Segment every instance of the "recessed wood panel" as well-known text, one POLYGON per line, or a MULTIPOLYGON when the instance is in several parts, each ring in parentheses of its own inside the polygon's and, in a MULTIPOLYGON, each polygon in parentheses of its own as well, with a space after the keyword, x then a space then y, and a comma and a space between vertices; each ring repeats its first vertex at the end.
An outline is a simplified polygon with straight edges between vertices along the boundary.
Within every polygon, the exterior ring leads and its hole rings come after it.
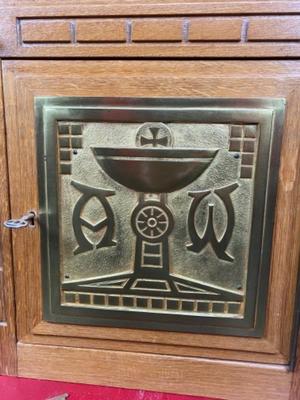
POLYGON ((83 19, 77 20, 76 27, 76 38, 78 42, 122 42, 126 41, 126 27, 124 19, 83 19))
POLYGON ((271 17, 250 18, 249 24, 248 35, 248 41, 291 41, 300 39, 300 16, 295 16, 283 17, 269 16, 271 17))
POLYGON ((62 42, 70 42, 71 40, 70 22, 67 20, 59 21, 61 20, 29 20, 27 21, 22 21, 21 26, 21 33, 22 41, 25 43, 62 42))
POLYGON ((242 19, 240 18, 191 18, 189 26, 189 33, 188 37, 190 41, 238 41, 241 39, 242 19))
POLYGON ((134 20, 132 23, 132 41, 135 42, 176 42, 182 40, 182 19, 174 19, 158 18, 156 19, 146 19, 134 20))

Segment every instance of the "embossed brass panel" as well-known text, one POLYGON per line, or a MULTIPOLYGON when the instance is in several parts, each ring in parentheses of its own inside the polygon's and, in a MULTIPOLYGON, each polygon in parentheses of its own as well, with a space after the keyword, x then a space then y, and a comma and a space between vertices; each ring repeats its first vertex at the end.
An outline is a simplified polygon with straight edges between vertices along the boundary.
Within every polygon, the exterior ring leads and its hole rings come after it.
POLYGON ((264 325, 280 143, 285 102, 281 99, 174 99, 45 98, 36 98, 37 137, 43 270, 44 318, 50 321, 97 325, 255 336, 262 335, 264 325))

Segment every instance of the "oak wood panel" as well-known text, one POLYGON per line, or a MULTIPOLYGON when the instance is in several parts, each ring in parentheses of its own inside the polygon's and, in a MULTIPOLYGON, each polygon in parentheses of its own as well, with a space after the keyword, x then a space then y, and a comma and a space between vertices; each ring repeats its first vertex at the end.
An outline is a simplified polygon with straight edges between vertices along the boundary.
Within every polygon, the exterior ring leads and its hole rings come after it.
POLYGON ((243 22, 242 18, 190 18, 188 39, 191 41, 240 41, 241 39, 242 28, 243 22))
POLYGON ((25 21, 27 20, 21 22, 21 29, 22 41, 25 43, 40 43, 47 42, 45 43, 54 42, 71 42, 70 22, 67 20, 59 21, 61 20, 43 20, 25 21))
POLYGON ((14 295, 11 250, 10 231, 3 227, 3 221, 9 219, 10 215, 8 200, 8 194, 9 190, 8 185, 6 150, 6 144, 2 96, 2 80, 0 75, 0 185, 1 189, 0 202, 0 286, 1 308, 0 317, 0 374, 16 374, 16 348, 15 325, 14 295))
POLYGON ((300 40, 300 16, 291 17, 287 17, 269 16, 271 17, 250 18, 248 32, 248 40, 254 41, 275 40, 283 41, 286 40, 300 40))
MULTIPOLYGON (((289 262, 293 264, 295 268, 295 274, 292 280, 287 279, 282 270, 271 270, 271 281, 281 280, 285 291, 294 293, 294 296, 284 299, 285 303, 285 313, 281 324, 276 329, 285 329, 284 326, 285 321, 293 318, 294 313, 297 289, 297 282, 299 274, 300 239, 300 139, 299 133, 295 135, 285 136, 282 146, 281 155, 281 164, 279 172, 279 184, 277 195, 277 211, 275 221, 272 260, 272 264, 276 263, 289 262), (294 239, 291 238, 292 232, 294 232, 294 239), (286 207, 288 203, 290 207, 286 207)), ((292 131, 300 132, 299 119, 294 117, 300 114, 300 105, 298 101, 299 94, 297 88, 291 92, 288 105, 290 112, 287 113, 285 130, 288 125, 292 131)), ((290 341, 287 335, 281 335, 281 345, 285 350, 287 355, 290 350, 290 341)), ((271 287, 271 297, 276 297, 276 289, 271 287)))
POLYGON ((50 15, 56 12, 55 9, 64 14, 66 10, 73 9, 72 15, 100 15, 104 12, 110 15, 127 15, 130 13, 137 15, 160 15, 165 12, 170 15, 189 14, 213 15, 214 14, 267 14, 271 11, 275 14, 292 14, 300 12, 300 2, 291 0, 279 1, 281 0, 272 1, 272 10, 270 10, 270 0, 228 0, 203 0, 141 0, 137 1, 127 0, 123 0, 122 3, 118 0, 78 0, 74 6, 74 0, 64 0, 63 5, 60 0, 21 0, 0 0, 0 6, 4 8, 17 8, 26 10, 27 13, 37 12, 50 15))
POLYGON ((80 19, 76 21, 76 38, 78 42, 122 42, 126 41, 126 30, 125 19, 80 19))
POLYGON ((199 359, 190 357, 156 356, 148 354, 139 353, 83 349, 73 348, 19 344, 18 348, 19 362, 19 375, 26 377, 42 378, 57 380, 65 379, 72 382, 80 382, 130 388, 137 388, 182 394, 200 395, 209 397, 226 398, 233 400, 288 400, 291 378, 285 367, 268 366, 263 364, 253 364, 238 362, 223 362, 215 360, 199 359))
POLYGON ((127 1, 122 3, 105 1, 93 2, 83 0, 79 3, 69 2, 60 3, 27 1, 19 3, 0 3, 0 56, 5 57, 153 57, 170 57, 209 58, 258 57, 262 58, 273 57, 279 58, 300 56, 300 50, 298 22, 300 11, 300 1, 281 2, 257 1, 203 1, 162 2, 158 1, 127 1), (115 20, 118 25, 123 16, 128 19, 129 32, 131 19, 138 19, 142 15, 144 22, 135 22, 144 26, 138 34, 136 42, 120 44, 119 34, 107 28, 102 39, 101 33, 86 32, 87 37, 92 36, 91 40, 85 39, 76 43, 76 34, 73 35, 77 21, 81 27, 80 35, 83 35, 81 18, 94 20, 99 18, 99 24, 103 24, 108 17, 115 20), (57 30, 49 30, 49 40, 47 40, 47 28, 36 29, 26 26, 43 23, 48 19, 50 25, 56 20, 64 25, 71 24, 71 41, 63 27, 57 30), (165 29, 170 39, 165 34, 160 37, 159 30, 151 31, 145 20, 157 19, 161 29, 165 29), (215 27, 204 30, 196 27, 194 19, 203 19, 202 23, 210 25, 206 20, 215 19, 215 27), (22 35, 22 24, 31 31, 28 33, 32 40, 24 42, 22 35), (179 38, 179 34, 176 27, 178 16, 182 17, 183 38, 179 38), (242 17, 242 24, 239 41, 238 37, 238 27, 242 17), (168 30, 164 28, 164 20, 173 28, 168 30), (192 37, 188 39, 189 25, 192 30, 192 37), (250 40, 246 41, 248 28, 250 33, 250 40), (231 23, 232 29, 227 29, 231 23), (275 17, 274 14, 283 14, 275 17), (223 24, 220 17, 224 18, 223 24))
MULTIPOLYGON (((282 162, 278 192, 277 221, 278 231, 274 237, 274 254, 272 266, 271 288, 268 305, 268 318, 265 336, 261 339, 224 337, 211 335, 202 335, 92 327, 60 325, 41 323, 39 252, 39 235, 38 228, 29 232, 15 232, 14 237, 14 252, 23 257, 16 257, 18 324, 19 339, 25 338, 30 333, 59 336, 85 337, 123 341, 125 351, 127 342, 142 342, 179 346, 183 355, 186 346, 193 347, 204 348, 204 354, 208 355, 208 348, 233 350, 235 359, 240 350, 240 359, 244 359, 245 352, 249 352, 246 358, 256 360, 255 353, 268 353, 268 363, 274 354, 273 362, 287 362, 292 321, 295 277, 298 269, 295 260, 299 247, 295 238, 300 225, 296 208, 290 217, 291 208, 295 208, 296 197, 298 160, 294 154, 298 141, 299 119, 293 117, 298 114, 299 102, 300 64, 296 62, 167 62, 160 61, 132 62, 85 62, 7 61, 4 66, 6 103, 8 114, 7 123, 9 134, 9 141, 8 145, 11 165, 15 165, 11 177, 12 209, 16 215, 28 208, 38 207, 36 185, 23 185, 19 190, 18 183, 25 181, 28 176, 32 177, 31 183, 36 181, 33 100, 33 95, 124 96, 230 97, 286 97, 288 102, 288 115, 283 143, 282 162), (22 159, 15 148, 24 150, 26 148, 33 158, 22 159), (28 248, 28 243, 35 243, 34 247, 28 248), (284 241, 280 233, 284 231, 284 241), (287 240, 291 245, 286 246, 287 240)), ((210 357, 217 355, 213 350, 210 357)))
POLYGON ((297 355, 297 361, 295 370, 293 374, 293 377, 291 387, 290 396, 289 400, 299 400, 300 398, 300 331, 299 334, 298 338, 297 355))
POLYGON ((132 42, 151 42, 162 41, 160 42, 169 41, 169 42, 176 41, 182 41, 182 19, 174 19, 176 18, 169 19, 163 18, 151 19, 137 19, 132 22, 132 42))

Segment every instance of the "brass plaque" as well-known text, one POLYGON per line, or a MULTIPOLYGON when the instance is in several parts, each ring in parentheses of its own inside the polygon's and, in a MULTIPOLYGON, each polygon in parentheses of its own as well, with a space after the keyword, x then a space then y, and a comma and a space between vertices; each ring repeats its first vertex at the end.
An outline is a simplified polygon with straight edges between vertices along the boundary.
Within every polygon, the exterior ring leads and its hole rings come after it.
POLYGON ((72 98, 36 98, 37 137, 42 255, 44 318, 49 321, 96 325, 254 336, 262 335, 264 326, 281 133, 285 103, 284 99, 146 99, 72 98))

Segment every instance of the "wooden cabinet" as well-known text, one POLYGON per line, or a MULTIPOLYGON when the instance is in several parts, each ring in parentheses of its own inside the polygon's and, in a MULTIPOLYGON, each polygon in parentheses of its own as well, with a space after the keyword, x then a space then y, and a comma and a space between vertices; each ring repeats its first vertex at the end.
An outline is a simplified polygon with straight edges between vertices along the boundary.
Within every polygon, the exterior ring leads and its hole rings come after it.
MULTIPOLYGON (((291 391, 293 373, 290 369, 295 354, 297 291, 300 221, 299 216, 299 155, 300 61, 283 59, 289 55, 298 56, 298 17, 300 2, 278 2, 275 16, 266 15, 271 2, 198 2, 188 3, 184 1, 173 6, 170 2, 134 7, 131 2, 89 5, 79 10, 69 2, 62 6, 48 3, 45 9, 27 2, 20 6, 2 7, 4 22, 0 29, 0 36, 7 37, 2 51, 3 103, 0 108, 0 132, 2 189, 0 212, 2 222, 10 217, 15 218, 32 209, 37 215, 34 229, 27 228, 10 231, 1 226, 2 259, 0 308, 1 372, 20 376, 127 387, 230 399, 287 399, 296 400, 300 394, 296 383, 291 391), (93 171, 74 159, 86 150, 77 140, 82 135, 88 153, 98 142, 89 141, 74 125, 95 131, 99 137, 112 135, 109 126, 90 127, 100 122, 143 124, 152 121, 172 125, 183 123, 214 124, 214 136, 223 129, 230 138, 227 150, 239 165, 239 178, 261 180, 245 209, 234 215, 244 229, 248 229, 242 217, 249 212, 248 225, 261 221, 253 238, 253 270, 246 266, 240 281, 256 292, 252 302, 251 321, 243 325, 243 312, 235 314, 230 308, 242 287, 229 290, 222 305, 222 313, 233 314, 228 326, 241 327, 247 331, 218 328, 221 318, 211 325, 208 319, 219 315, 214 301, 208 300, 208 314, 200 314, 199 329, 186 328, 190 321, 181 315, 192 314, 181 304, 177 322, 187 326, 178 329, 168 315, 166 307, 155 322, 138 326, 144 317, 141 304, 137 314, 125 323, 121 314, 110 323, 106 313, 99 323, 102 308, 96 304, 94 292, 70 289, 76 308, 67 308, 72 302, 56 282, 66 281, 73 272, 72 266, 55 270, 52 255, 68 216, 63 217, 63 189, 73 161, 75 181, 81 175, 93 184, 93 171), (216 58, 280 57, 276 60, 221 60, 216 58), (55 197, 58 218, 49 204, 52 191, 61 193, 55 197), (259 141, 254 144, 253 127, 260 127, 259 141), (267 147, 260 151, 268 130, 272 132, 267 147), (55 313, 51 305, 56 301, 66 307, 55 313), (58 231, 49 229, 49 222, 59 221, 58 231), (75 318, 88 312, 90 323, 75 318), (167 57, 203 58, 190 60, 172 60, 167 57), (130 57, 132 59, 91 59, 102 56, 112 58, 130 57), (68 146, 58 144, 68 136, 68 146), (47 138, 42 139, 44 129, 49 129, 47 138), (17 42, 12 30, 17 26, 17 42), (51 139, 56 146, 51 154, 51 139), (51 112, 56 119, 47 119, 51 112), (139 57, 161 58, 143 60, 139 57), (257 192, 266 194, 255 198, 257 192)), ((127 131, 120 138, 121 148, 132 142, 127 131)), ((222 292, 211 272, 211 290, 222 292)), ((189 290, 201 292, 195 275, 189 290)), ((122 307, 119 302, 111 311, 110 321, 122 307)), ((90 260, 82 257, 82 268, 88 269, 90 260)), ((121 197, 114 203, 116 211, 121 209, 122 201, 121 197)), ((209 147, 208 134, 205 130, 202 141, 209 147)), ((191 127, 185 140, 192 140, 193 132, 191 127)), ((199 304, 194 301, 192 311, 199 311, 199 304)), ((171 209, 177 204, 170 194, 171 209)), ((251 303, 244 289, 246 306, 251 303)), ((199 240, 203 240, 204 233, 198 231, 199 240)), ((227 213, 229 221, 229 206, 224 202, 227 213)), ((80 265, 73 281, 80 275, 80 265)), ((178 147, 184 149, 184 139, 178 147)))

